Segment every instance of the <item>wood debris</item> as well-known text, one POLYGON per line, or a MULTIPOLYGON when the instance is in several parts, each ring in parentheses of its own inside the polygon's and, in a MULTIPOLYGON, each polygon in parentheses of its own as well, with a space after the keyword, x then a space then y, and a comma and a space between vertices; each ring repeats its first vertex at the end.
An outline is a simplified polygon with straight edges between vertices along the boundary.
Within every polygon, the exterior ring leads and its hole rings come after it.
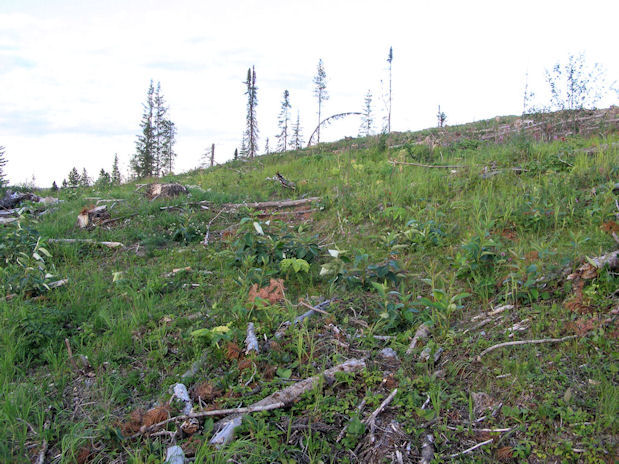
POLYGON ((577 335, 565 336, 567 337, 557 338, 542 339, 532 340, 527 340, 507 342, 498 344, 488 348, 483 351, 476 357, 479 362, 483 356, 490 352, 502 347, 523 345, 532 344, 557 343, 567 341, 578 337, 577 335))
POLYGON ((105 241, 97 241, 90 239, 73 239, 61 238, 59 239, 48 239, 48 242, 53 243, 85 243, 112 248, 125 247, 121 242, 105 241))
POLYGON ((256 354, 260 352, 259 351, 258 341, 255 332, 255 328, 253 322, 249 322, 247 329, 247 335, 245 341, 246 347, 245 354, 250 354, 253 350, 256 354))
POLYGON ((149 199, 153 200, 157 198, 169 198, 177 196, 181 194, 187 194, 188 192, 186 187, 180 184, 176 183, 165 184, 157 183, 153 183, 147 185, 146 195, 149 199))
POLYGON ((81 228, 91 228, 102 223, 102 222, 111 218, 110 214, 105 205, 97 206, 93 208, 84 208, 80 213, 77 218, 77 225, 81 228))
POLYGON ((282 175, 281 175, 278 171, 275 176, 271 177, 267 177, 266 180, 271 180, 277 182, 278 182, 285 188, 291 189, 292 190, 296 190, 296 188, 295 184, 287 179, 282 175))
MULTIPOLYGON (((296 383, 284 389, 274 393, 263 399, 253 404, 251 407, 264 407, 275 404, 289 405, 295 401, 303 394, 311 390, 320 384, 321 378, 333 379, 336 373, 341 372, 352 373, 366 368, 365 361, 358 359, 350 359, 350 360, 326 370, 322 374, 311 377, 296 383)), ((242 424, 243 415, 234 415, 222 420, 216 425, 217 433, 211 438, 210 443, 218 447, 224 446, 227 443, 232 440, 235 429, 242 424)))
POLYGON ((429 327, 426 323, 422 323, 418 328, 415 333, 413 338, 406 352, 407 356, 411 354, 419 341, 427 339, 430 333, 429 327))

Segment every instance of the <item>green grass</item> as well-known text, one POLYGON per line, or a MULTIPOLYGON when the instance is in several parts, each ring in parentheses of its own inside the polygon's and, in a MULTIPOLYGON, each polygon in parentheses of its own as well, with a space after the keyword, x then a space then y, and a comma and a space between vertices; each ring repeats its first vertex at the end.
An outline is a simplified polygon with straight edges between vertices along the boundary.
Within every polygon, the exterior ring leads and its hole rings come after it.
MULTIPOLYGON (((616 340, 617 274, 605 270, 583 284, 583 313, 569 309, 577 287, 565 277, 589 258, 617 249, 614 240, 602 226, 616 220, 616 196, 611 190, 618 177, 617 136, 575 137, 544 144, 518 136, 499 145, 471 140, 427 151, 407 142, 434 132, 415 134, 394 134, 390 144, 406 144, 390 150, 379 137, 331 144, 224 165, 168 178, 190 186, 190 198, 148 200, 131 184, 100 190, 61 191, 58 209, 35 220, 26 215, 21 223, 34 228, 53 257, 44 259, 52 280, 68 278, 68 285, 47 292, 22 290, 16 298, 0 302, 0 462, 29 462, 45 438, 49 443, 48 462, 73 462, 87 449, 91 462, 162 463, 169 441, 165 436, 127 441, 120 429, 133 409, 147 409, 169 399, 169 388, 192 363, 206 353, 206 362, 187 387, 207 381, 226 394, 216 399, 216 407, 246 406, 295 381, 319 372, 347 358, 367 357, 367 369, 359 374, 341 376, 306 395, 290 408, 247 416, 233 443, 219 452, 208 446, 213 421, 204 423, 190 446, 187 436, 177 441, 195 452, 196 462, 390 462, 397 446, 414 463, 426 433, 434 434, 437 462, 451 462, 448 456, 494 436, 494 442, 454 460, 463 462, 571 462, 611 462, 617 449, 617 349, 616 340), (199 243, 221 203, 290 198, 321 196, 319 210, 307 217, 269 221, 246 209, 224 214, 212 222, 210 246, 199 243), (299 299, 337 298, 327 312, 289 330, 275 348, 249 357, 249 368, 230 355, 230 342, 243 347, 247 322, 254 322, 262 345, 282 324, 307 310, 297 304, 299 299), (113 218, 138 213, 108 229, 78 230, 74 219, 90 196, 126 199, 111 208, 113 218), (470 394, 483 391, 502 409, 478 427, 511 429, 508 433, 481 434, 467 423, 476 416, 470 394), (581 337, 563 343, 502 348, 476 362, 475 358, 484 348, 506 341, 567 336, 588 324, 581 337), (247 301, 251 286, 266 286, 271 278, 284 278, 286 301, 253 305, 247 301), (431 324, 431 336, 424 345, 443 352, 437 364, 418 360, 423 343, 410 356, 404 353, 420 323, 431 324), (378 420, 380 447, 372 445, 361 423, 397 385, 400 392, 378 420), (44 243, 47 238, 86 238, 123 242, 128 249, 99 248, 89 244, 44 243), (71 368, 64 340, 68 338, 74 354, 87 356, 92 369, 78 375, 71 368), (515 307, 476 330, 474 316, 505 303, 515 307), (467 166, 457 170, 390 165, 389 159, 467 166), (508 171, 484 180, 481 169, 492 164, 494 168, 524 167, 521 175, 508 171), (277 171, 298 185, 294 193, 267 179, 277 171), (159 206, 209 200, 209 210, 187 206, 162 212, 159 206), (378 355, 383 347, 393 347, 402 361, 392 365, 378 355), (526 329, 509 337, 509 329, 522 320, 526 329), (584 154, 579 148, 607 145, 595 154, 584 154), (165 277, 172 269, 190 266, 192 270, 165 277), (229 332, 201 331, 197 330, 228 326, 229 332), (394 420, 400 433, 384 434, 394 420), (350 426, 340 443, 335 439, 350 421, 350 426), (230 227, 234 233, 220 238, 218 232, 230 227), (330 323, 342 332, 336 341, 330 323), (372 336, 391 336, 386 342, 372 336)), ((4 268, 17 275, 24 269, 14 264, 4 268)))

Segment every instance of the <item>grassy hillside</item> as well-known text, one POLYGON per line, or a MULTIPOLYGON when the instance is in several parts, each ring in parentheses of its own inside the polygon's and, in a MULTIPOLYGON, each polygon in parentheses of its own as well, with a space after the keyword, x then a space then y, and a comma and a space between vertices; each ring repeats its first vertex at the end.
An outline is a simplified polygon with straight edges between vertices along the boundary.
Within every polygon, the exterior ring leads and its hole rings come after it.
POLYGON ((177 442, 196 463, 225 462, 419 462, 423 450, 433 449, 434 462, 614 462, 617 452, 617 274, 611 265, 596 267, 587 260, 616 250, 618 195, 612 191, 619 174, 616 130, 609 135, 573 136, 544 143, 514 134, 498 143, 468 137, 432 148, 411 142, 427 134, 348 140, 198 171, 166 179, 189 186, 189 195, 150 200, 133 184, 110 188, 60 191, 61 205, 36 219, 26 213, 19 224, 1 226, 4 294, 17 294, 0 302, 0 420, 0 462, 27 462, 36 458, 44 441, 49 445, 46 462, 164 462, 166 448, 177 442), (170 400, 172 387, 195 362, 199 369, 182 381, 190 390, 195 411, 246 406, 348 359, 363 359, 366 367, 356 372, 326 377, 291 406, 247 415, 232 442, 218 450, 208 444, 218 418, 200 419, 192 436, 171 423, 152 434, 129 438, 157 419, 180 414, 182 403, 170 400), (116 221, 87 231, 74 225, 80 209, 97 202, 89 197, 123 200, 106 203, 116 221), (318 202, 280 211, 223 208, 222 204, 320 196, 318 202), (78 238, 122 242, 123 247, 109 248, 86 243, 47 243, 52 238, 78 238), (249 322, 254 323, 261 352, 244 354, 244 342, 249 322), (282 325, 328 298, 322 311, 281 331, 282 325), (398 391, 370 428, 367 418, 396 387, 398 391), (545 340, 541 343, 501 347, 479 356, 492 345, 520 340, 545 340), (296 184, 295 192, 268 178, 278 172, 296 184), (412 337, 426 326, 427 334, 407 353, 412 337), (48 291, 44 283, 67 278, 68 284, 48 291), (434 444, 422 446, 430 434, 434 444), (209 244, 201 244, 208 229, 209 244))

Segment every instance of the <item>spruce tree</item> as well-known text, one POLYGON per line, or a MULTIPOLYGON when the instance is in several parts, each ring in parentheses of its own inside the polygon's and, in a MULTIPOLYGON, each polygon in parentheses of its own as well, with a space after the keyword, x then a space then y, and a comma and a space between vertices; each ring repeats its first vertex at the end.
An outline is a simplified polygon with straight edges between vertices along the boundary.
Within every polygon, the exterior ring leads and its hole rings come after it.
POLYGON ((238 148, 235 148, 234 154, 233 157, 234 160, 238 160, 239 154, 238 148))
POLYGON ((372 131, 373 122, 372 113, 372 95, 369 89, 364 100, 364 106, 362 116, 362 121, 359 133, 360 136, 367 136, 371 135, 372 131))
POLYGON ((322 103, 329 98, 326 88, 326 80, 327 82, 326 72, 325 72, 322 59, 320 59, 318 64, 316 77, 315 75, 313 82, 315 86, 314 89, 314 94, 318 101, 318 122, 317 143, 320 143, 320 130, 322 107, 322 103))
POLYGON ((164 119, 161 126, 161 145, 160 149, 161 157, 161 169, 164 174, 172 174, 175 160, 177 155, 174 151, 174 145, 176 141, 176 127, 174 123, 168 119, 164 119))
POLYGON ((303 142, 302 130, 300 124, 300 116, 298 111, 297 113, 297 118, 292 130, 291 145, 292 149, 298 150, 302 148, 303 142))
POLYGON ((137 177, 143 177, 152 176, 155 171, 155 128, 153 119, 154 117, 154 89, 153 82, 151 79, 147 95, 146 103, 142 105, 144 109, 140 126, 142 130, 142 134, 138 136, 136 143, 136 153, 131 161, 131 168, 137 177))
POLYGON ((73 167, 69 173, 68 178, 68 185, 72 187, 75 187, 80 185, 81 178, 79 173, 76 168, 77 167, 73 167))
POLYGON ((282 152, 286 151, 289 143, 289 113, 291 106, 289 100, 289 90, 284 90, 283 98, 281 106, 281 110, 279 115, 278 126, 281 130, 277 138, 278 142, 277 149, 282 152))
POLYGON ((79 181, 79 185, 83 187, 88 187, 91 185, 92 181, 87 172, 86 168, 84 168, 80 177, 79 181))
POLYGON ((55 192, 59 190, 57 185, 54 179, 51 189, 54 193, 55 192))
POLYGON ((252 158, 257 154, 258 148, 258 129, 256 113, 256 108, 258 104, 257 96, 256 77, 255 67, 253 67, 248 69, 247 80, 243 83, 247 85, 245 94, 248 96, 247 111, 245 137, 246 143, 247 157, 252 158))
POLYGON ((111 177, 109 173, 108 173, 102 168, 100 171, 99 176, 96 182, 96 185, 100 187, 105 187, 110 185, 111 183, 111 177))
POLYGON ((68 184, 66 179, 63 179, 62 184, 62 188, 65 189, 68 187, 68 184))
POLYGON ((119 155, 115 154, 112 170, 111 177, 111 183, 115 185, 120 185, 121 181, 121 173, 120 175, 118 156, 119 155))
POLYGON ((387 129, 387 133, 391 133, 391 123, 392 101, 392 70, 393 52, 392 47, 390 47, 388 56, 387 61, 389 64, 389 91, 388 110, 387 129))
POLYGON ((265 154, 270 154, 269 138, 267 136, 265 146, 265 154))
POLYGON ((7 163, 7 161, 5 155, 5 148, 4 146, 0 146, 0 188, 3 188, 6 184, 7 186, 5 167, 7 163))

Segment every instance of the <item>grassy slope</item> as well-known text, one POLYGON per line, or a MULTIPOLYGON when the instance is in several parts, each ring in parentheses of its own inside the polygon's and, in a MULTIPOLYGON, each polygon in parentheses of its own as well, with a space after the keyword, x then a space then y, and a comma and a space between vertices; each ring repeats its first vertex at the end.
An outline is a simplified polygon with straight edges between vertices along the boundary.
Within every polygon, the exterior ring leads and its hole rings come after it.
POLYGON ((587 256, 598 256, 617 247, 602 225, 616 219, 616 197, 612 192, 619 164, 616 146, 590 155, 578 149, 617 142, 616 135, 604 138, 576 138, 544 144, 518 138, 500 145, 465 142, 428 153, 416 147, 385 150, 380 138, 366 140, 367 149, 353 149, 351 141, 193 172, 173 178, 191 187, 191 200, 212 200, 211 210, 191 209, 161 211, 159 206, 186 202, 184 198, 149 202, 130 184, 104 191, 62 192, 65 203, 34 226, 44 238, 71 237, 117 240, 140 248, 113 250, 85 245, 49 244, 58 278, 69 277, 70 283, 36 300, 20 297, 0 303, 1 397, 0 462, 22 462, 36 453, 43 437, 49 439, 52 462, 70 462, 90 452, 90 462, 162 462, 168 442, 164 436, 141 441, 121 440, 119 425, 136 408, 146 409, 169 399, 169 387, 205 351, 209 358, 189 386, 208 381, 225 395, 214 400, 218 408, 248 405, 298 379, 312 375, 346 358, 367 357, 368 370, 354 376, 345 376, 305 396, 291 408, 256 414, 246 420, 233 445, 218 453, 209 448, 210 422, 197 434, 198 462, 224 462, 233 455, 236 462, 345 462, 391 459, 396 448, 416 463, 425 433, 434 434, 437 461, 493 437, 495 441, 457 459, 469 462, 611 462, 616 453, 617 367, 616 338, 617 276, 605 270, 584 285, 582 305, 574 309, 574 289, 563 270, 577 268, 587 256), (258 235, 249 211, 221 215, 212 225, 213 241, 207 248, 199 243, 220 202, 288 198, 290 193, 266 178, 278 171, 298 184, 294 197, 321 196, 321 211, 282 223, 258 218, 267 237, 258 235), (314 317, 307 324, 291 328, 277 346, 245 362, 235 359, 234 344, 242 347, 248 321, 255 322, 259 336, 271 338, 281 323, 305 311, 299 299, 339 298, 329 307, 330 317, 314 317), (113 216, 139 214, 109 230, 76 231, 75 218, 89 196, 127 199, 112 208, 113 216), (354 419, 342 442, 335 439, 350 418, 365 418, 396 385, 400 390, 390 407, 379 418, 378 444, 372 444, 354 419), (246 301, 251 284, 266 285, 271 277, 285 279, 286 302, 261 307, 246 301), (478 427, 511 429, 497 434, 474 430, 466 422, 484 413, 474 409, 473 392, 486 392, 492 405, 503 403, 501 411, 478 427), (412 336, 422 322, 432 325, 427 347, 444 350, 437 364, 418 361, 423 344, 410 355, 404 354, 412 336), (579 338, 559 344, 503 348, 474 361, 483 349, 503 341, 564 336, 579 333, 579 338), (299 252, 311 265, 308 272, 281 271, 278 245, 289 248, 287 257, 299 252), (95 372, 80 376, 71 371, 64 343, 68 337, 75 353, 87 355, 95 372), (411 151, 420 162, 469 166, 455 171, 389 165, 388 158, 412 161, 411 151), (478 329, 471 318, 507 302, 516 306, 478 329), (522 166, 528 171, 520 175, 508 172, 483 180, 479 172, 493 163, 498 167, 522 166), (222 336, 192 336, 193 331, 225 325, 231 330, 222 336), (401 362, 384 361, 378 353, 387 346, 396 350, 401 362), (526 328, 510 338, 508 329, 521 320, 526 328), (234 224, 234 234, 218 237, 216 232, 234 224), (340 274, 319 276, 325 263, 340 274), (342 249, 341 260, 329 256, 327 249, 342 249), (328 322, 345 332, 337 341, 328 322), (165 277, 173 269, 187 266, 192 270, 165 277), (372 335, 391 335, 388 341, 376 340, 372 335), (312 261, 312 243, 321 247, 312 261), (363 399, 367 403, 361 415, 356 410, 363 399), (397 420, 399 434, 388 427, 397 420))

